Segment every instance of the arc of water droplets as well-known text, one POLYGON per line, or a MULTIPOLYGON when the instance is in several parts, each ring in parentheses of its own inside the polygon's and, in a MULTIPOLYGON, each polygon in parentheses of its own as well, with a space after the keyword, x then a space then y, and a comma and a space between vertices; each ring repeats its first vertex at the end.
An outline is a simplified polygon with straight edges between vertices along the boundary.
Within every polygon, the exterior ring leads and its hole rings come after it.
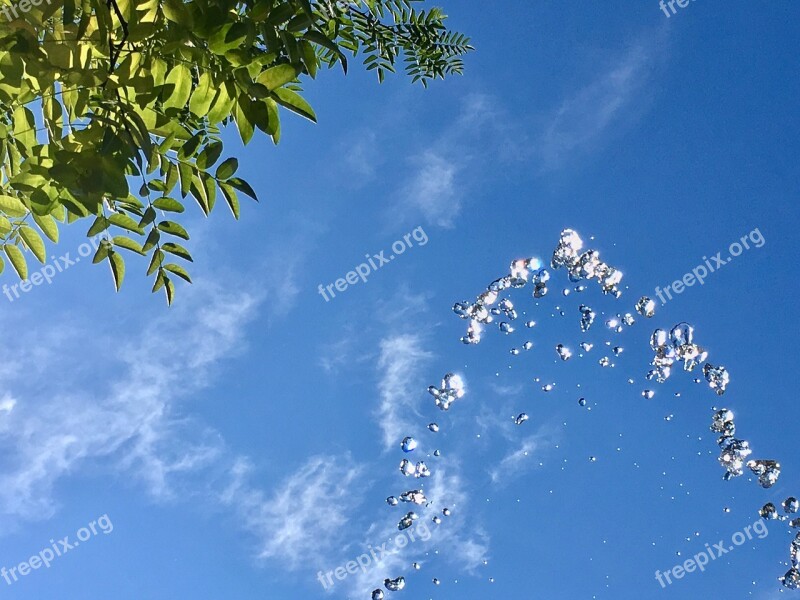
MULTIPOLYGON (((484 326, 493 323, 493 316, 502 316, 507 319, 500 322, 497 329, 508 335, 515 330, 509 322, 517 318, 517 314, 510 299, 499 297, 504 290, 524 288, 529 282, 533 285, 533 298, 541 298, 548 293, 547 283, 551 275, 538 257, 513 260, 508 274, 490 283, 474 302, 462 301, 454 304, 453 311, 459 317, 469 321, 467 332, 460 340, 467 345, 479 344, 484 326)), ((686 323, 679 323, 668 332, 657 328, 651 336, 650 345, 655 354, 647 379, 663 383, 667 380, 676 361, 683 363, 684 370, 690 372, 702 364, 702 373, 710 388, 721 397, 726 391, 730 378, 725 366, 716 366, 706 361, 708 353, 694 342, 694 328, 686 323)), ((619 298, 622 272, 602 261, 598 251, 591 249, 583 250, 583 241, 574 230, 564 229, 551 259, 551 269, 565 268, 572 283, 595 279, 604 293, 619 298)), ((719 461, 726 470, 725 481, 740 476, 745 465, 756 475, 761 486, 768 489, 777 482, 781 471, 779 462, 772 460, 745 460, 751 453, 748 441, 734 438, 735 430, 733 412, 723 408, 713 415, 711 430, 721 434, 718 441, 721 451, 719 461)), ((790 546, 791 568, 780 580, 787 589, 800 589, 800 532, 790 546)), ((606 326, 618 333, 635 322, 633 316, 627 313, 608 320, 606 326)), ((590 307, 580 304, 580 330, 586 333, 593 324, 596 314, 590 307)), ((655 301, 642 296, 634 308, 641 315, 650 319, 655 313, 655 301)), ((796 498, 789 498, 782 504, 787 514, 797 512, 800 506, 796 498)), ((776 508, 770 503, 762 508, 760 514, 765 518, 778 518, 776 508)), ((568 360, 572 354, 560 343, 555 349, 563 360, 568 360)), ((611 365, 609 357, 603 357, 598 362, 603 367, 611 365)), ((800 517, 789 522, 790 526, 800 529, 800 517)), ((652 389, 641 392, 645 398, 653 398, 652 389)), ((516 420, 519 425, 528 416, 523 413, 516 420)), ((622 348, 614 348, 614 355, 620 355, 622 348)), ((586 352, 592 346, 581 344, 586 352)), ((585 286, 578 286, 575 291, 582 291, 585 286)))

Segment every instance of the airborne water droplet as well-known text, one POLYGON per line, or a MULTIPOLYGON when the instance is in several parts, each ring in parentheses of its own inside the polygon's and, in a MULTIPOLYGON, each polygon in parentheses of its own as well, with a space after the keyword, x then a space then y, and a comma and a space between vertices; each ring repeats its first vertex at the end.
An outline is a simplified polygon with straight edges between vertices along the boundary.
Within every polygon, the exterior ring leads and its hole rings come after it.
POLYGON ((762 518, 769 520, 774 520, 778 518, 777 510, 774 504, 770 502, 766 504, 760 509, 759 513, 762 518))
POLYGON ((415 467, 413 463, 406 459, 403 459, 400 464, 399 468, 402 474, 408 477, 415 474, 415 467))
POLYGON ((517 425, 521 425, 521 424, 529 419, 529 416, 525 413, 520 413, 514 420, 515 424, 517 425))
POLYGON ((417 447, 417 443, 415 439, 411 437, 407 436, 402 440, 401 444, 401 448, 405 453, 412 452, 417 447))
POLYGON ((403 577, 399 577, 395 579, 384 579, 384 585, 388 591, 398 591, 404 589, 405 585, 405 580, 403 577))
POLYGON ((561 359, 562 361, 566 361, 570 359, 572 355, 571 350, 562 344, 558 344, 556 347, 556 351, 561 359))
POLYGON ((780 464, 776 461, 772 460, 749 460, 747 466, 758 478, 759 484, 764 488, 771 488, 777 481, 781 472, 780 464))
MULTIPOLYGON (((800 510, 800 503, 797 498, 792 497, 788 497, 782 504, 783 509, 787 514, 791 514, 796 513, 800 510)), ((797 542, 800 544, 800 541, 797 542)))
POLYGON ((636 309, 638 313, 645 317, 650 318, 654 316, 655 312, 656 305, 654 301, 646 296, 642 296, 639 300, 636 305, 636 309))

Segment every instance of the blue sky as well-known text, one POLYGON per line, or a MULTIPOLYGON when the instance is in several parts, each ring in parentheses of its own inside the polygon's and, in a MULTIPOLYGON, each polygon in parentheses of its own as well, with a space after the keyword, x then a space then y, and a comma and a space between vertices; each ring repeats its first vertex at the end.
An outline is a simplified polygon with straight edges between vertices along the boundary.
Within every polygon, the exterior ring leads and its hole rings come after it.
MULTIPOLYGON (((280 147, 259 138, 245 149, 228 144, 262 201, 245 205, 238 224, 221 208, 210 220, 190 217, 195 285, 181 287, 174 307, 150 294, 144 266, 130 260, 123 293, 115 294, 107 269, 78 264, 4 307, 0 402, 0 566, 11 568, 106 514, 113 527, 0 590, 8 599, 364 598, 388 576, 406 576, 406 589, 386 597, 453 599, 520 598, 777 598, 792 536, 784 522, 662 590, 654 576, 753 524, 763 503, 800 495, 796 425, 800 416, 795 386, 798 193, 798 7, 782 4, 692 2, 668 19, 654 1, 571 5, 518 2, 447 6, 453 27, 469 32, 476 47, 464 76, 422 89, 397 76, 380 87, 368 74, 327 72, 307 88, 319 125, 286 115, 280 147), (460 344, 466 325, 450 310, 455 301, 473 299, 517 257, 549 256, 567 226, 624 273, 620 300, 601 295, 597 285, 565 297, 566 276, 555 270, 547 297, 535 302, 528 289, 514 291, 516 333, 488 331, 477 347, 460 344), (690 321, 711 362, 727 366, 732 382, 722 399, 678 369, 665 385, 646 382, 652 329, 690 321), (432 535, 325 591, 316 578, 398 535, 396 523, 411 508, 387 506, 385 497, 422 486, 433 505, 418 512, 432 535), (739 436, 750 440, 754 458, 777 458, 784 468, 777 485, 764 491, 749 474, 725 483, 710 422, 713 407, 734 409, 739 436), (632 310, 637 299, 669 284, 757 228, 765 242, 741 255, 618 335, 604 327, 605 318, 632 310), (326 303, 318 291, 414 230, 425 232, 404 253, 326 303), (425 390, 449 371, 462 375, 468 392, 445 414, 425 390), (405 434, 421 441, 410 457, 427 462, 430 479, 406 479, 397 471, 405 434), (602 313, 586 336, 577 327, 581 302, 602 313), (573 359, 562 363, 553 349, 560 342, 574 349, 573 359), (445 506, 453 511, 439 526, 429 520, 445 506), (515 357, 509 351, 529 339, 534 348, 515 357), (522 411, 531 418, 517 427, 511 419, 522 411), (605 341, 625 348, 615 359, 605 341), (614 368, 599 367, 602 356, 613 357, 614 368), (424 427, 434 419, 442 428, 435 435, 424 427), (581 359, 578 342, 595 343, 581 359)), ((74 230, 53 253, 78 252, 82 231, 74 230)))

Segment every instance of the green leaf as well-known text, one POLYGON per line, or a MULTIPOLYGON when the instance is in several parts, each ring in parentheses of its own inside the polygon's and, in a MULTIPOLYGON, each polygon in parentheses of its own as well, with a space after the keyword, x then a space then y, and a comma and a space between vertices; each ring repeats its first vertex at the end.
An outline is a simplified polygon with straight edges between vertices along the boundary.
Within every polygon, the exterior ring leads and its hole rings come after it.
POLYGON ((145 252, 140 244, 133 240, 127 237, 123 236, 114 236, 112 240, 113 245, 122 248, 129 250, 141 255, 145 255, 145 252))
POLYGON ((191 73, 188 67, 184 64, 177 64, 170 70, 165 81, 165 88, 164 93, 167 96, 163 98, 163 106, 165 109, 172 108, 183 108, 189 99, 191 92, 192 82, 191 73))
POLYGON ((239 178, 231 178, 226 182, 228 183, 241 192, 252 198, 254 200, 258 201, 257 195, 250 185, 245 181, 239 178))
POLYGON ((150 264, 147 271, 147 276, 151 275, 160 267, 163 262, 165 256, 163 252, 158 248, 153 254, 150 264))
POLYGON ((162 244, 161 248, 166 252, 173 254, 190 262, 194 262, 192 258, 188 251, 182 246, 178 244, 171 242, 166 243, 162 244))
POLYGON ((157 226, 159 230, 165 233, 175 236, 179 237, 185 240, 189 240, 190 238, 188 233, 182 226, 177 223, 170 221, 162 221, 157 226))
POLYGON ((18 105, 13 113, 13 129, 14 137, 26 148, 27 154, 36 144, 36 128, 34 115, 31 110, 24 106, 18 105))
POLYGON ((109 253, 109 261, 115 285, 117 291, 119 291, 125 276, 125 265, 122 256, 118 253, 111 251, 109 253))
POLYGON ((300 69, 291 64, 282 64, 270 68, 262 72, 255 81, 267 87, 270 91, 274 91, 286 84, 296 79, 299 74, 300 69))
POLYGON ((164 14, 168 20, 188 28, 192 28, 192 18, 191 14, 187 9, 183 1, 184 0, 164 0, 162 7, 164 14))
POLYGON ((155 208, 165 211, 180 213, 184 212, 184 206, 179 202, 171 198, 167 197, 163 197, 158 199, 152 203, 155 208))
POLYGON ((165 290, 168 304, 170 307, 174 299, 175 290, 174 285, 170 279, 165 276, 165 290))
POLYGON ((22 225, 19 229, 20 235, 34 255, 38 259, 40 263, 44 263, 46 259, 46 251, 44 242, 38 232, 28 225, 22 225))
POLYGON ((160 232, 154 228, 149 233, 143 246, 142 245, 142 250, 146 253, 153 249, 160 240, 160 232))
POLYGON ((13 217, 20 217, 24 216, 29 212, 27 207, 16 197, 0 194, 0 209, 6 214, 13 217))
POLYGON ((226 182, 220 182, 219 186, 227 203, 236 219, 238 220, 240 215, 240 208, 236 190, 233 186, 226 182))
POLYGON ((185 163, 181 162, 178 165, 178 169, 180 176, 180 189, 182 197, 185 197, 191 188, 192 178, 192 167, 185 163))
POLYGON ((136 233, 143 234, 144 232, 136 221, 126 214, 118 213, 113 213, 108 218, 108 220, 111 224, 136 233))
POLYGON ((221 142, 213 142, 205 147, 196 158, 196 165, 201 169, 206 169, 216 163, 222 153, 223 145, 221 142))
POLYGON ((4 244, 3 248, 7 256, 21 280, 26 280, 28 273, 26 261, 23 254, 18 247, 12 244, 4 244))
POLYGON ((240 98, 233 106, 232 114, 243 143, 247 145, 252 138, 255 130, 254 125, 249 119, 247 115, 247 111, 243 108, 243 102, 249 102, 249 98, 240 98))
POLYGON ((211 75, 208 71, 204 71, 200 77, 198 85, 192 93, 189 108, 192 113, 199 117, 205 117, 208 113, 214 99, 216 92, 213 88, 213 83, 211 75))
POLYGON ((273 92, 273 98, 280 104, 286 108, 316 123, 317 119, 315 114, 312 108, 308 102, 295 92, 281 87, 273 92))
POLYGON ((217 179, 226 180, 230 178, 234 175, 238 168, 238 161, 235 157, 231 157, 222 162, 217 169, 215 175, 217 179))
POLYGON ((164 272, 163 270, 159 270, 156 276, 152 290, 153 294, 159 290, 163 287, 166 282, 164 272))
POLYGON ((184 268, 179 265, 173 263, 169 263, 164 265, 164 269, 177 275, 189 283, 193 283, 188 273, 184 268))
POLYGON ((38 215, 34 213, 32 215, 34 220, 41 230, 52 242, 57 243, 59 239, 59 231, 55 219, 50 215, 38 215))
POLYGON ((93 258, 93 264, 97 264, 103 261, 108 257, 111 246, 107 239, 103 239, 98 247, 96 252, 93 258))
POLYGON ((95 220, 90 228, 87 232, 87 237, 92 237, 104 231, 109 227, 110 223, 105 217, 99 215, 95 220))

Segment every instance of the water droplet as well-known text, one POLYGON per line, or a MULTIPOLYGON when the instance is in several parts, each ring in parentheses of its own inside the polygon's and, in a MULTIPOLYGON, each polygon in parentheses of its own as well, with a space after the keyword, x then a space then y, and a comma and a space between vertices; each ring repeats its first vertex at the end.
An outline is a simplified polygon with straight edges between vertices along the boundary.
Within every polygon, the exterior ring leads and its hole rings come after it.
POLYGON ((434 433, 439 431, 439 426, 437 423, 433 422, 428 424, 428 428, 431 432, 435 432, 434 433))
POLYGON ((566 361, 570 359, 572 355, 571 350, 562 344, 558 344, 556 347, 556 351, 562 361, 566 361))
POLYGON ((770 520, 774 520, 778 518, 778 513, 776 508, 774 504, 770 502, 764 505, 759 511, 760 516, 765 519, 770 520))
POLYGON ((403 459, 400 464, 399 468, 402 474, 408 477, 415 474, 415 467, 413 463, 406 459, 403 459))
POLYGON ((782 585, 788 589, 800 589, 800 571, 796 568, 791 568, 781 579, 782 585))
POLYGON ((395 579, 385 579, 384 584, 385 588, 390 591, 399 591, 405 588, 405 580, 403 577, 399 577, 395 579))
POLYGON ((413 522, 419 518, 413 511, 408 513, 403 517, 402 517, 398 524, 398 530, 402 531, 403 530, 407 529, 412 526, 413 522))
POLYGON ((641 394, 645 399, 652 399, 654 396, 654 391, 652 390, 643 390, 641 394))
POLYGON ((596 313, 589 307, 583 304, 579 306, 579 311, 581 314, 580 324, 580 328, 582 332, 587 332, 591 327, 596 317, 596 313))
POLYGON ((781 472, 780 464, 776 461, 772 460, 751 460, 747 462, 747 466, 752 472, 758 476, 759 484, 764 488, 771 488, 777 481, 781 472))
POLYGON ((415 474, 414 472, 415 477, 420 478, 425 478, 430 476, 431 472, 423 461, 421 461, 416 464, 415 469, 415 474))
POLYGON ((783 509, 787 514, 791 514, 796 513, 800 510, 800 501, 793 497, 788 497, 782 504, 783 509))
POLYGON ((709 383, 709 387, 715 391, 720 396, 724 394, 729 383, 729 374, 724 366, 714 366, 707 362, 703 367, 703 373, 707 382, 709 383))
POLYGON ((418 446, 417 442, 414 438, 407 436, 402 440, 401 444, 401 448, 405 453, 412 452, 418 446))
POLYGON ((419 505, 423 505, 427 503, 427 499, 422 491, 418 490, 410 490, 405 492, 400 495, 400 501, 408 503, 413 503, 419 505))
POLYGON ((387 504, 391 506, 396 506, 398 503, 398 499, 394 496, 388 496, 386 500, 387 504))
POLYGON ((578 400, 579 405, 583 407, 584 406, 586 406, 587 402, 585 398, 584 399, 583 397, 578 400))
POLYGON ((650 318, 654 316, 655 312, 656 305, 654 301, 646 296, 642 296, 637 303, 635 308, 638 313, 646 318, 650 318))
POLYGON ((385 596, 384 597, 384 592, 380 589, 376 589, 372 592, 371 599, 374 600, 384 600, 385 596))
POLYGON ((529 419, 529 416, 525 413, 520 413, 514 420, 515 424, 517 425, 521 425, 521 424, 529 419))

